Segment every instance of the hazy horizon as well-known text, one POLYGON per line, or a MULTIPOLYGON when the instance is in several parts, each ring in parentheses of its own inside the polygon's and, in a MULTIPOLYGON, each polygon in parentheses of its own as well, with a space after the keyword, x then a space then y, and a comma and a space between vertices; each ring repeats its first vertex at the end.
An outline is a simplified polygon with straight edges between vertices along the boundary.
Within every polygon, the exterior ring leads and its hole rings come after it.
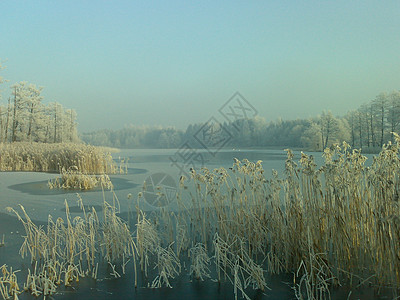
POLYGON ((117 129, 129 124, 173 126, 183 130, 190 123, 201 123, 218 114, 218 109, 238 90, 257 110, 259 115, 268 120, 306 118, 315 116, 323 110, 331 110, 334 115, 341 115, 371 100, 380 93, 399 90, 400 74, 400 41, 397 37, 400 30, 400 1, 336 1, 332 2, 310 1, 294 2, 290 1, 214 2, 189 3, 182 1, 161 2, 103 1, 6 1, 0 3, 0 33, 2 38, 0 57, 6 67, 0 74, 10 82, 1 86, 4 104, 9 94, 9 85, 23 80, 44 87, 45 102, 56 101, 67 107, 77 109, 79 130, 83 132, 106 128, 117 129))

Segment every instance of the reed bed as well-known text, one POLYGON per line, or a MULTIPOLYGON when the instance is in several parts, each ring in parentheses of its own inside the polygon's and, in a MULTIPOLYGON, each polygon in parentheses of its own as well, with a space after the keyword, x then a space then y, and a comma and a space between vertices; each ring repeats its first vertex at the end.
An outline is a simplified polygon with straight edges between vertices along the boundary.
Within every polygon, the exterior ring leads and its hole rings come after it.
POLYGON ((99 147, 83 144, 61 143, 53 143, 55 144, 44 143, 13 142, 15 143, 0 143, 0 171, 24 171, 47 172, 55 172, 60 173, 63 169, 67 170, 71 168, 77 168, 82 174, 110 174, 117 173, 118 169, 112 158, 110 153, 99 147))
MULTIPOLYGON (((266 179, 261 162, 236 161, 230 170, 221 169, 209 170, 205 168, 198 172, 192 170, 189 192, 191 201, 190 210, 181 193, 177 193, 181 211, 178 217, 181 224, 187 223, 190 229, 187 235, 191 237, 193 243, 202 243, 208 256, 212 257, 216 268, 218 281, 228 279, 237 291, 241 291, 242 297, 247 298, 246 289, 251 286, 264 291, 267 287, 264 274, 294 273, 294 288, 297 299, 330 299, 330 292, 333 287, 345 285, 353 288, 370 285, 378 289, 390 287, 397 298, 400 280, 400 218, 399 195, 400 179, 399 138, 396 134, 396 144, 385 145, 379 155, 375 157, 370 167, 365 167, 366 158, 357 150, 353 150, 345 143, 326 149, 323 155, 325 164, 318 169, 313 158, 303 153, 298 163, 294 161, 294 154, 288 149, 284 175, 281 179, 274 170, 270 179, 266 179)), ((192 270, 197 267, 192 260, 192 270)))
POLYGON ((107 174, 113 174, 118 173, 123 174, 127 173, 127 163, 124 159, 120 159, 120 166, 116 164, 107 150, 114 150, 82 144, 61 143, 55 144, 16 142, 15 143, 7 144, 0 143, 0 171, 24 171, 47 172, 56 172, 60 173, 60 177, 49 181, 48 185, 50 189, 65 189, 88 190, 100 186, 110 190, 113 186, 107 174))
POLYGON ((34 225, 22 207, 22 217, 14 210, 26 229, 25 240, 20 250, 21 255, 30 255, 35 267, 29 274, 25 288, 33 293, 54 293, 54 287, 62 283, 71 284, 83 276, 96 277, 99 262, 109 263, 112 277, 121 277, 129 263, 135 270, 134 285, 138 284, 137 262, 140 267, 141 282, 151 288, 172 287, 176 279, 183 271, 182 265, 189 265, 188 271, 193 280, 213 280, 232 285, 235 298, 250 299, 249 293, 252 289, 268 291, 268 274, 293 274, 294 295, 299 299, 330 299, 332 288, 346 285, 353 289, 371 286, 377 289, 390 288, 396 298, 400 281, 400 220, 399 191, 400 183, 399 136, 395 135, 397 143, 384 146, 380 154, 375 157, 370 167, 365 166, 366 157, 346 144, 333 146, 324 152, 325 164, 318 169, 312 156, 302 153, 300 160, 295 163, 293 153, 288 149, 284 175, 280 177, 275 170, 267 180, 261 161, 255 162, 235 160, 231 169, 192 170, 190 181, 183 177, 180 181, 180 190, 177 194, 178 210, 174 212, 161 208, 147 215, 139 209, 142 199, 142 192, 137 197, 137 217, 134 229, 118 217, 118 200, 114 198, 112 206, 105 201, 103 223, 100 222, 94 209, 87 213, 79 199, 84 215, 71 220, 66 202, 66 219, 49 220, 47 230, 34 225))

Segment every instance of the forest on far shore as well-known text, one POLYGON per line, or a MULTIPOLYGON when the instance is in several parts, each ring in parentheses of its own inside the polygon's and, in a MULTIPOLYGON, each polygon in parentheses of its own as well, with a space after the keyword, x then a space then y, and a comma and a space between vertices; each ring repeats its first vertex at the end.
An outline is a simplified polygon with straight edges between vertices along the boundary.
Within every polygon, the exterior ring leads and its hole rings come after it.
POLYGON ((239 119, 231 123, 209 123, 190 124, 185 131, 170 127, 135 126, 131 125, 119 130, 111 130, 105 129, 80 134, 82 141, 93 145, 123 148, 179 148, 183 143, 188 142, 200 148, 204 146, 216 146, 215 141, 220 141, 220 146, 223 142, 225 147, 241 148, 248 147, 277 147, 282 146, 309 150, 320 151, 333 144, 345 141, 354 148, 359 148, 366 152, 376 152, 380 150, 383 144, 394 140, 393 132, 398 132, 400 121, 400 91, 394 91, 390 93, 381 93, 368 103, 361 106, 356 110, 350 111, 345 116, 335 116, 328 110, 313 118, 305 119, 268 121, 259 116, 249 119, 239 119), (205 130, 213 137, 203 138, 205 130))
MULTIPOLYGON (((187 142, 194 148, 214 147, 218 148, 227 147, 238 148, 261 147, 283 147, 300 148, 306 150, 321 151, 333 144, 345 141, 352 147, 361 149, 365 152, 377 152, 382 148, 383 144, 394 140, 393 132, 398 132, 400 124, 400 91, 386 92, 378 94, 374 99, 355 110, 350 111, 343 116, 335 116, 329 111, 323 111, 320 115, 307 119, 285 120, 280 118, 276 120, 267 120, 260 115, 250 119, 238 119, 230 123, 207 123, 189 124, 185 131, 172 127, 150 126, 138 126, 130 125, 118 130, 104 129, 78 134, 77 127, 77 112, 73 109, 66 109, 58 102, 43 103, 42 88, 28 82, 22 81, 10 86, 8 98, 1 101, 2 91, 0 89, 0 143, 23 142, 34 142, 53 143, 70 142, 74 143, 83 142, 96 146, 105 146, 121 148, 178 148, 187 142)), ((4 78, 0 76, 0 84, 7 82, 4 78)), ((0 62, 0 71, 4 68, 0 62)))

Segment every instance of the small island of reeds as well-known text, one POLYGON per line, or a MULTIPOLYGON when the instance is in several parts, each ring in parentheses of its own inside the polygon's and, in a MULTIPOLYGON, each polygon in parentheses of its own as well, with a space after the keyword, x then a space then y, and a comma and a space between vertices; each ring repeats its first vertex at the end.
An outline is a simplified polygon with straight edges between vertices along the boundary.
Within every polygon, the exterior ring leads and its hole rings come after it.
POLYGON ((61 177, 48 182, 49 188, 59 188, 85 190, 100 186, 110 188, 112 184, 107 174, 114 174, 122 171, 114 161, 108 149, 93 146, 80 143, 46 143, 24 142, 14 142, 12 143, 0 143, 0 171, 23 171, 60 173, 61 177))

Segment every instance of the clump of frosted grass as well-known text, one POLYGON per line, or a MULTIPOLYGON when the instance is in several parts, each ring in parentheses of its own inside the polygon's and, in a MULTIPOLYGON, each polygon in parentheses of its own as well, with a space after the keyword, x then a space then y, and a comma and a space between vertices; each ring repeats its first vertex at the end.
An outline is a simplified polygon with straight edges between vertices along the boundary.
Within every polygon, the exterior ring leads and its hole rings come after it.
POLYGON ((197 244, 189 249, 189 253, 188 256, 191 260, 190 273, 190 275, 199 280, 204 281, 205 278, 210 278, 210 271, 209 267, 210 263, 210 259, 207 253, 206 249, 204 245, 200 243, 197 243, 197 244))
POLYGON ((141 269, 147 277, 149 262, 150 264, 150 256, 156 254, 158 249, 161 247, 161 240, 158 232, 154 224, 151 223, 146 217, 144 213, 141 210, 138 214, 138 218, 136 226, 136 238, 137 242, 138 254, 140 259, 140 263, 141 269))
POLYGON ((117 215, 117 211, 115 205, 112 206, 106 202, 104 202, 104 221, 101 228, 103 235, 102 246, 104 258, 109 262, 113 270, 113 274, 118 274, 115 270, 113 263, 120 261, 123 274, 125 274, 125 267, 131 257, 133 259, 135 274, 135 286, 137 285, 136 264, 136 258, 137 248, 127 223, 118 216, 117 215))
POLYGON ((249 255, 247 251, 244 247, 243 241, 237 237, 233 237, 229 243, 221 238, 217 233, 216 233, 213 241, 214 249, 214 258, 217 270, 218 280, 220 282, 223 274, 225 280, 227 279, 232 283, 234 290, 235 300, 238 296, 238 291, 240 291, 243 298, 250 299, 246 293, 246 289, 251 286, 254 289, 259 289, 263 292, 268 287, 264 275, 264 271, 262 267, 256 263, 254 261, 249 255))
POLYGON ((156 261, 154 267, 157 271, 158 275, 153 280, 149 286, 153 288, 159 288, 164 285, 171 288, 170 280, 176 277, 181 271, 181 266, 180 261, 176 253, 174 252, 171 244, 164 248, 161 244, 162 240, 161 236, 157 229, 156 225, 149 221, 146 216, 142 211, 138 211, 138 218, 136 226, 136 236, 138 253, 140 260, 141 269, 145 276, 148 277, 148 269, 150 264, 153 259, 156 261))
POLYGON ((157 263, 155 267, 158 271, 158 274, 153 281, 151 285, 152 288, 160 288, 163 284, 167 287, 172 288, 172 287, 169 281, 170 279, 174 279, 181 271, 181 265, 179 260, 177 256, 170 245, 166 249, 160 246, 156 248, 157 254, 157 263))
POLYGON ((85 190, 89 190, 100 186, 105 189, 112 189, 113 185, 108 175, 107 174, 97 175, 90 175, 81 173, 76 167, 68 170, 62 169, 61 173, 61 178, 57 178, 53 180, 48 180, 48 185, 50 189, 62 189, 85 190))

